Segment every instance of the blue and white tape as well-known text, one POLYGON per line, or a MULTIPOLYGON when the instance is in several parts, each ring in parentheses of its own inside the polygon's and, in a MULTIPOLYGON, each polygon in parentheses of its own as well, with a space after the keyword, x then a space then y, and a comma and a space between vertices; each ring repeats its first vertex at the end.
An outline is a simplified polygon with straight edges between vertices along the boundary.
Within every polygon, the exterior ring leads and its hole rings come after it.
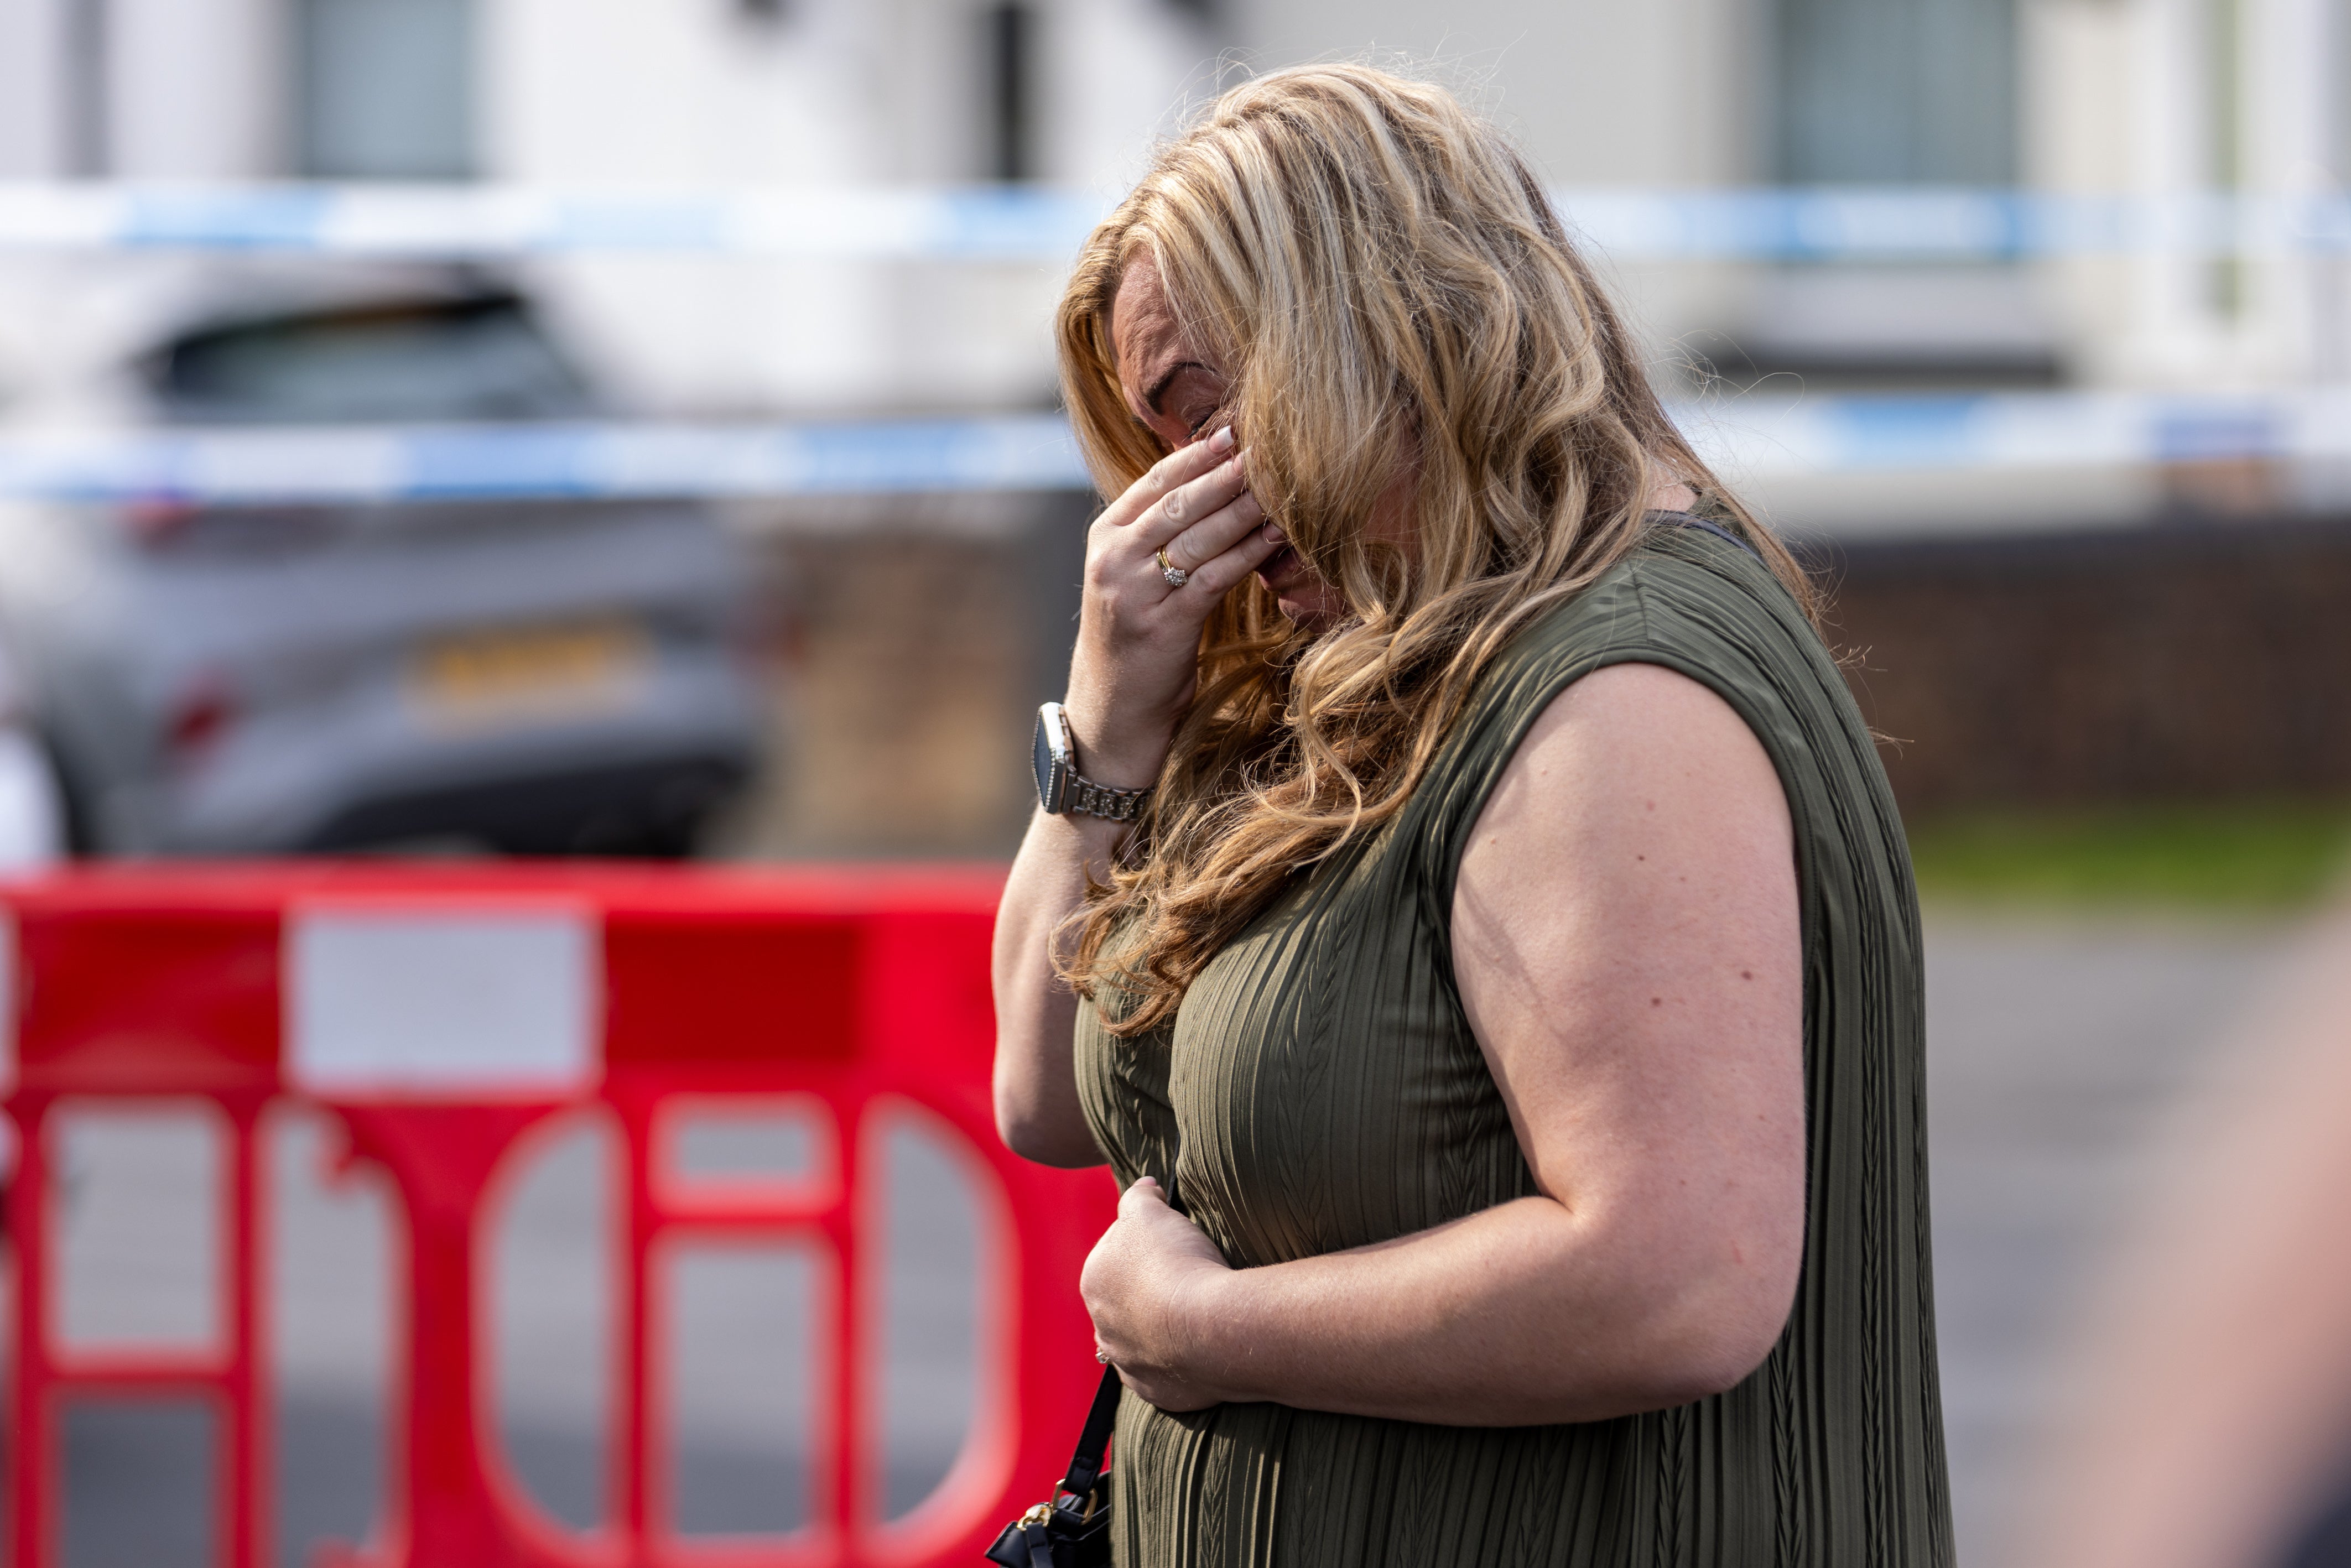
MULTIPOLYGON (((0 250, 181 250, 298 252, 365 256, 487 256, 599 252, 1064 264, 1109 204, 1101 194, 1053 187, 825 187, 673 191, 517 186, 268 183, 201 185, 0 183, 0 250)), ((1574 187, 1553 193, 1562 210, 1589 242, 1619 259, 1907 260, 1980 261, 2156 250, 2266 253, 2351 248, 2351 200, 2333 195, 2075 195, 1958 187, 1681 189, 1574 187)))
MULTIPOLYGON (((1056 415, 1026 415, 958 420, 737 425, 647 423, 405 428, 296 428, 128 433, 0 431, 0 497, 69 501, 164 500, 218 506, 516 498, 750 498, 1075 489, 1090 483, 1065 423, 1056 415)), ((1844 473, 2111 468, 2230 459, 2351 463, 2351 387, 2262 397, 2189 397, 2089 392, 1823 397, 1779 402, 1740 396, 1677 409, 1677 417, 1703 453, 1740 482, 1844 473)))
POLYGON ((600 251, 806 256, 834 259, 1066 260, 1105 208, 1100 200, 1067 191, 1027 187, 925 189, 853 187, 729 191, 574 190, 496 185, 321 185, 282 183, 162 186, 0 183, 0 250, 157 250, 307 252, 366 256, 457 257, 600 251))
POLYGON ((2351 461, 2351 387, 2321 387, 2275 394, 2156 394, 2095 392, 1822 396, 1781 402, 1735 397, 1676 410, 1680 425, 1705 455, 1733 475, 1764 478, 1861 472, 2120 469, 2205 461, 2239 460, 2315 463, 2351 461))
POLYGON ((1064 421, 1049 415, 832 424, 714 425, 631 423, 397 428, 292 428, 108 434, 92 432, 0 433, 0 494, 68 500, 154 499, 230 505, 540 497, 620 498, 839 496, 1077 488, 1088 483, 1064 421))

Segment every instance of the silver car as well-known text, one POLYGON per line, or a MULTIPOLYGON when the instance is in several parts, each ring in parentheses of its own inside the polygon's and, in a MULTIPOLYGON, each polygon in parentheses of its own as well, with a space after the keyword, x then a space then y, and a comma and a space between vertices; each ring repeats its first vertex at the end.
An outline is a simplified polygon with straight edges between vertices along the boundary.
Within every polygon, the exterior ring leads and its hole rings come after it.
MULTIPOLYGON (((101 854, 244 854, 465 843, 515 853, 677 853, 689 850, 706 817, 745 781, 757 763, 759 706, 746 649, 752 609, 743 553, 703 505, 502 498, 256 507, 13 501, 0 507, 0 620, 63 792, 75 847, 101 854)), ((256 305, 179 321, 69 391, 78 413, 128 429, 162 425, 406 424, 572 419, 596 412, 590 393, 517 292, 455 273, 298 304, 256 305)))

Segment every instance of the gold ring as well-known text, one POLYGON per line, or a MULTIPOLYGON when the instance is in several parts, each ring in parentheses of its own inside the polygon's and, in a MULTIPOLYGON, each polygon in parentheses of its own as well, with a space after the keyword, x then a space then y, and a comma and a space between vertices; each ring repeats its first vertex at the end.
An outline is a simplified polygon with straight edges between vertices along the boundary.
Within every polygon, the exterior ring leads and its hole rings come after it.
POLYGON ((1170 561, 1166 550, 1163 548, 1155 552, 1155 557, 1163 580, 1172 588, 1180 589, 1188 582, 1188 572, 1176 567, 1170 561))

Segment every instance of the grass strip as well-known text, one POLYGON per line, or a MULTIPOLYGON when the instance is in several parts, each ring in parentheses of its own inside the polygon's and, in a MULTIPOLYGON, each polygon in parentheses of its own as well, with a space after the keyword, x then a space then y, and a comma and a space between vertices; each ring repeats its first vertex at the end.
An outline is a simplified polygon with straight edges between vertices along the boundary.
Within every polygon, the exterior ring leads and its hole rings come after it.
POLYGON ((1932 814, 1909 826, 1911 851, 1922 894, 1937 900, 2064 907, 2288 912, 2315 904, 2340 882, 2351 859, 2351 802, 2256 801, 2149 806, 2122 805, 2046 810, 1969 810, 1932 814))

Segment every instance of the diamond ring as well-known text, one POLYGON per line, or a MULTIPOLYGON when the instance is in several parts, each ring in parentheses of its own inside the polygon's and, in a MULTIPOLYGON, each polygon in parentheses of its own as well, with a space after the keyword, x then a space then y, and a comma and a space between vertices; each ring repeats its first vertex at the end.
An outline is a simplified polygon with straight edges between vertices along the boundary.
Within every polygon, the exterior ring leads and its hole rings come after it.
POLYGON ((1162 549, 1155 552, 1155 557, 1163 580, 1172 588, 1180 589, 1188 582, 1188 573, 1184 570, 1176 567, 1170 561, 1165 549, 1162 549))

